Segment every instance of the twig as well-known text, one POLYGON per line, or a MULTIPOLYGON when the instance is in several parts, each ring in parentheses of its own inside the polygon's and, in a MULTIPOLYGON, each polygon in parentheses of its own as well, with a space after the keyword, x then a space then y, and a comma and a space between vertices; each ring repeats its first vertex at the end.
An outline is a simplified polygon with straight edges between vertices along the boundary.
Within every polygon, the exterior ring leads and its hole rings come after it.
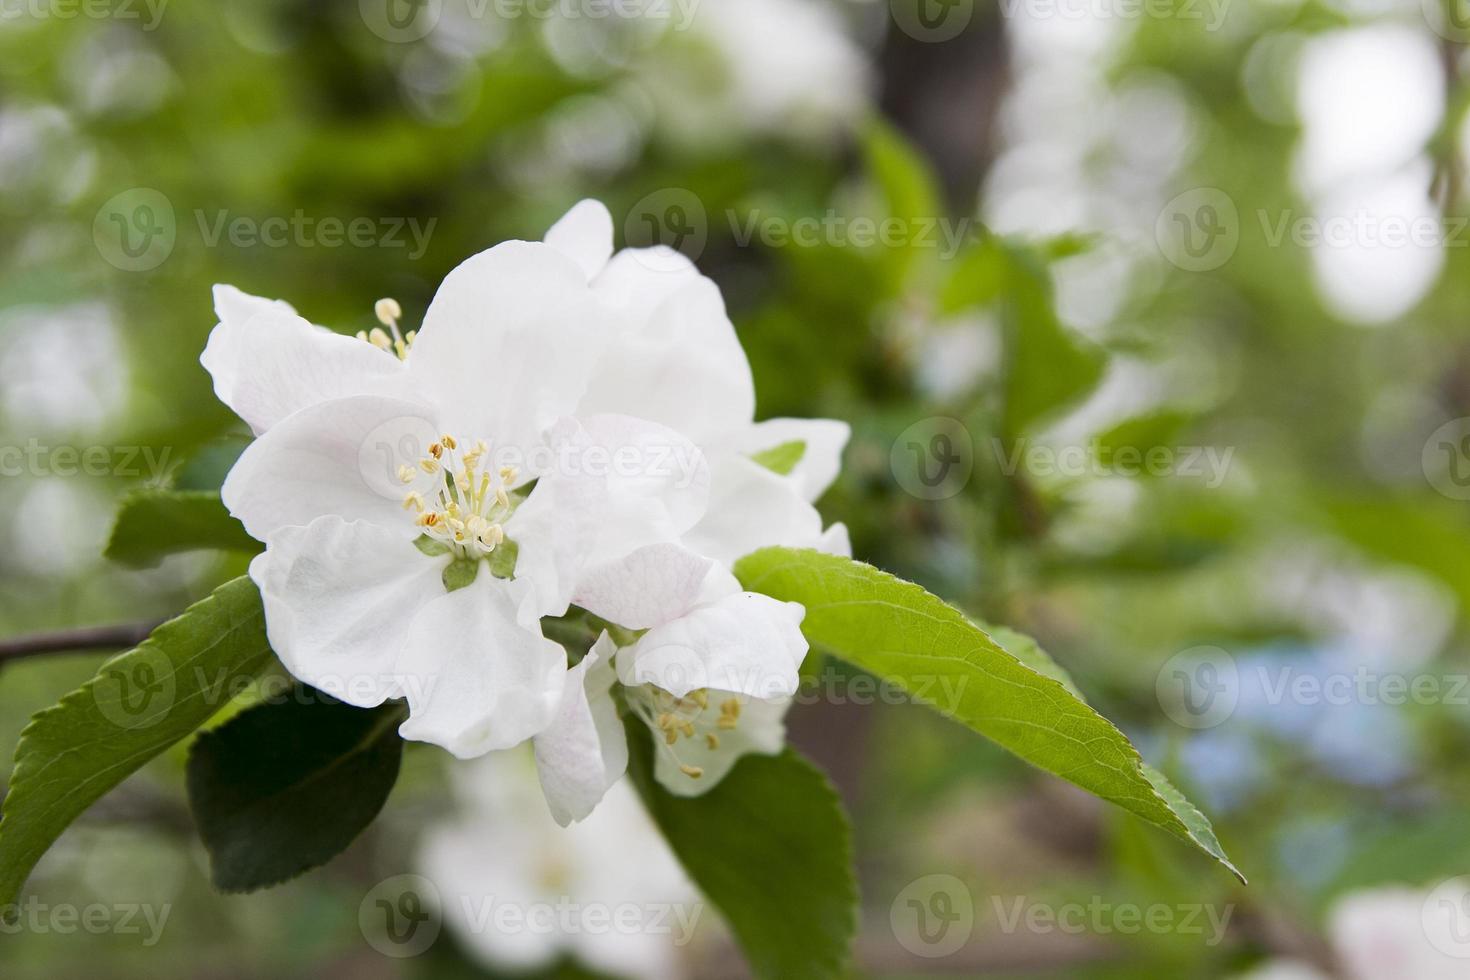
POLYGON ((106 626, 81 628, 36 634, 0 641, 0 665, 16 660, 48 654, 97 650, 126 649, 140 644, 163 620, 150 620, 144 622, 106 626))

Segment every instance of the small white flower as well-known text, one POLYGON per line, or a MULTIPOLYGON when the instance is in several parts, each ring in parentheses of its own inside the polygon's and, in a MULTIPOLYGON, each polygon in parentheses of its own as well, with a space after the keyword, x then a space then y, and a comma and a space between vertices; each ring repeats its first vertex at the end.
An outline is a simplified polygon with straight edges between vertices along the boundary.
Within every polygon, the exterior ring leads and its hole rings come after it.
POLYGON ((804 615, 802 606, 743 591, 724 568, 676 544, 655 544, 584 576, 576 596, 577 605, 630 630, 647 630, 634 642, 619 651, 605 632, 570 678, 561 714, 534 742, 545 794, 555 819, 563 824, 584 818, 627 767, 623 725, 607 696, 615 674, 608 664, 616 653, 616 677, 629 710, 649 727, 657 749, 655 775, 666 788, 679 795, 698 795, 715 786, 746 753, 777 754, 784 743, 784 714, 799 683, 798 669, 809 647, 798 627, 804 615))
POLYGON ((455 767, 453 784, 459 801, 459 814, 429 831, 418 862, 420 872, 437 886, 445 921, 467 953, 499 972, 543 969, 570 952, 585 966, 613 975, 640 978, 669 978, 681 975, 679 950, 703 919, 704 905, 630 786, 614 787, 592 818, 565 831, 551 822, 538 801, 534 778, 521 752, 496 753, 455 767))

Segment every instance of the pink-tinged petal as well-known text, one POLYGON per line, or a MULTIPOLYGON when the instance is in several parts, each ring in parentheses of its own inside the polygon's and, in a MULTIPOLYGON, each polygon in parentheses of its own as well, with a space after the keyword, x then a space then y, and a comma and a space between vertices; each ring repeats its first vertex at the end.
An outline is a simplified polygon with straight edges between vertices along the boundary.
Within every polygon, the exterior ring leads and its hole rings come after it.
POLYGON ((449 273, 430 304, 407 362, 417 391, 441 408, 441 417, 457 439, 489 441, 498 462, 508 462, 507 453, 529 455, 544 430, 558 418, 572 412, 585 391, 606 338, 583 271, 572 259, 546 244, 511 241, 475 255, 449 273))
POLYGON ((249 574, 261 591, 271 646, 294 677, 345 702, 370 708, 404 693, 396 666, 412 620, 422 606, 445 593, 441 578, 445 560, 429 558, 401 536, 367 523, 350 523, 329 515, 307 525, 280 528, 269 539, 266 551, 253 560, 249 574))
POLYGON ((614 229, 611 215, 601 202, 591 199, 585 199, 574 206, 547 231, 544 242, 573 260, 590 280, 602 272, 612 254, 614 229))
POLYGON ((578 606, 608 621, 633 630, 647 629, 679 618, 693 607, 714 563, 675 543, 659 543, 640 548, 622 558, 590 569, 580 578, 574 601, 578 606))
POLYGON ((562 826, 587 818, 609 789, 625 773, 628 761, 626 736, 611 689, 615 676, 611 661, 616 648, 605 631, 580 663, 566 673, 565 691, 559 712, 548 728, 535 737, 533 744, 542 788, 554 819, 562 826))
POLYGON ((284 419, 249 446, 229 473, 221 492, 225 505, 253 537, 265 542, 276 529, 289 525, 306 525, 322 515, 336 515, 349 521, 364 520, 400 532, 407 541, 419 536, 411 514, 403 509, 404 494, 410 489, 397 476, 398 466, 414 466, 441 431, 434 423, 431 409, 413 402, 369 396, 355 396, 313 405, 284 419))
POLYGON ((217 396, 260 435, 302 408, 337 398, 368 394, 403 397, 409 393, 406 367, 396 357, 362 341, 320 328, 293 314, 267 309, 245 320, 223 320, 215 329, 200 361, 213 376, 217 396))
POLYGON ((438 744, 460 758, 471 758, 522 743, 544 730, 556 715, 563 696, 567 666, 565 649, 541 635, 539 625, 529 630, 517 621, 517 603, 508 584, 482 568, 474 583, 423 605, 413 622, 398 667, 410 708, 410 717, 399 729, 404 738, 438 744))
POLYGON ((695 609, 679 619, 653 628, 618 656, 618 677, 625 685, 652 684, 680 698, 698 689, 719 689, 767 699, 794 695, 799 684, 798 669, 809 647, 799 628, 805 612, 803 606, 748 592, 734 594, 695 609))

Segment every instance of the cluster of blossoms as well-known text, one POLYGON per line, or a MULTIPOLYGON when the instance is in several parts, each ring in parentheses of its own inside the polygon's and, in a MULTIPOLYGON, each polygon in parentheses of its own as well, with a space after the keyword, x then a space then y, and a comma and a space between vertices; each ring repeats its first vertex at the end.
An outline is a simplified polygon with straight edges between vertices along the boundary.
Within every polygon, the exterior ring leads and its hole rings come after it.
POLYGON ((574 207, 540 242, 506 242, 464 261, 442 283, 416 332, 401 333, 399 305, 387 299, 376 306, 382 327, 354 338, 312 325, 285 303, 216 288, 217 326, 202 358, 218 394, 258 436, 230 472, 222 492, 226 506, 265 547, 249 570, 263 597, 270 640, 282 662, 300 680, 363 708, 406 699, 405 738, 433 742, 466 759, 532 741, 545 796, 558 823, 583 819, 627 768, 624 716, 649 724, 658 745, 657 776, 671 791, 691 796, 713 787, 743 753, 780 751, 785 711, 806 652, 801 606, 743 591, 729 569, 737 558, 768 544, 848 552, 845 528, 824 528, 812 502, 835 478, 849 429, 838 421, 777 419, 756 424, 750 368, 716 287, 677 252, 661 248, 612 252, 612 218, 602 205, 589 200, 574 207), (543 620, 570 615, 606 628, 578 662, 543 632, 543 620), (779 449, 779 467, 759 461, 779 449))

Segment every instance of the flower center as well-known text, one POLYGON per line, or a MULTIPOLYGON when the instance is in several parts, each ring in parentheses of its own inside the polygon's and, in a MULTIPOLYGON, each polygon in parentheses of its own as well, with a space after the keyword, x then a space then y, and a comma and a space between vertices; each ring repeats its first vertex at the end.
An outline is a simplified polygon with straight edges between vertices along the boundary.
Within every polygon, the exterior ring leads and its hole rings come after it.
POLYGON ((519 474, 514 466, 503 466, 493 475, 485 463, 491 447, 483 439, 461 452, 459 441, 446 433, 428 448, 428 453, 413 466, 400 466, 398 476, 405 485, 415 482, 422 473, 432 476, 434 489, 427 493, 412 489, 404 496, 403 507, 415 514, 415 522, 429 537, 446 545, 459 558, 475 560, 491 555, 505 540, 504 523, 514 511, 518 502, 508 492, 519 474))
POLYGON ((721 701, 713 712, 708 690, 698 689, 681 698, 652 685, 645 685, 627 691, 629 705, 660 738, 658 744, 674 761, 685 775, 696 779, 703 776, 703 768, 685 763, 679 754, 680 741, 699 740, 712 752, 720 748, 720 731, 730 731, 738 728, 742 705, 739 699, 732 696, 721 701))

